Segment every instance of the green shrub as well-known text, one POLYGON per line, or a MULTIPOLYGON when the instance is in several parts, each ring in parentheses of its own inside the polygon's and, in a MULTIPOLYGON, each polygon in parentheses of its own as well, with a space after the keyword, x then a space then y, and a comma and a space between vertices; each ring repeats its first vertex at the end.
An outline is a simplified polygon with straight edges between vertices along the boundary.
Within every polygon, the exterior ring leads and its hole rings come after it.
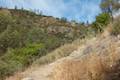
POLYGON ((110 15, 107 13, 102 13, 96 17, 96 21, 94 23, 93 21, 92 27, 96 33, 101 32, 102 32, 105 27, 110 21, 110 15))
POLYGON ((11 25, 13 20, 9 12, 10 11, 4 11, 2 12, 1 10, 0 15, 0 33, 4 31, 7 27, 11 25))
POLYGON ((22 28, 18 26, 19 27, 14 26, 10 26, 8 27, 7 28, 4 32, 3 31, 0 35, 0 47, 3 51, 7 51, 5 50, 10 47, 11 48, 23 47, 26 43, 27 41, 26 40, 27 36, 26 38, 27 35, 26 34, 28 30, 27 30, 23 28, 22 30, 22 28))
POLYGON ((47 34, 42 30, 45 30, 39 27, 33 27, 32 30, 31 28, 27 34, 27 41, 31 43, 34 42, 41 42, 45 41, 45 37, 47 37, 47 34))
POLYGON ((96 17, 96 22, 102 25, 107 25, 109 23, 110 19, 110 15, 107 13, 104 13, 100 14, 100 15, 96 17))

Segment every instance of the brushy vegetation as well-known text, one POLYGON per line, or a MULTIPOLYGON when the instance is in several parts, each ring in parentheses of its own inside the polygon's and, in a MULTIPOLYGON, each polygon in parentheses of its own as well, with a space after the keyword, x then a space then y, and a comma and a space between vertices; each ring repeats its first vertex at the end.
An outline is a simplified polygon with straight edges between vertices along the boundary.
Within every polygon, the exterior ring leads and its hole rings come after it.
POLYGON ((77 24, 73 26, 72 25, 72 24, 65 19, 64 18, 60 19, 57 19, 50 16, 38 15, 32 12, 24 10, 13 9, 7 10, 9 9, 0 9, 0 79, 3 79, 7 76, 13 75, 12 74, 17 71, 23 70, 28 66, 35 60, 43 56, 47 55, 51 51, 57 48, 66 43, 69 43, 78 38, 85 38, 85 37, 88 33, 88 28, 85 29, 82 24, 77 24))
POLYGON ((81 40, 77 39, 79 40, 75 40, 74 42, 67 44, 64 45, 51 52, 44 56, 43 56, 32 64, 35 65, 42 65, 51 63, 61 58, 69 56, 72 52, 78 49, 79 45, 83 46, 82 45, 86 42, 86 39, 81 40))
POLYGON ((103 32, 105 27, 107 26, 105 25, 108 25, 110 21, 110 15, 107 13, 102 13, 96 17, 96 21, 94 23, 93 21, 92 28, 94 29, 95 33, 99 33, 103 32))
POLYGON ((35 60, 35 57, 36 59, 39 55, 39 57, 43 55, 44 55, 45 51, 44 49, 44 45, 42 44, 32 44, 30 45, 29 45, 25 47, 17 49, 9 49, 8 51, 5 55, 0 58, 0 75, 1 79, 4 79, 5 74, 6 75, 10 75, 16 71, 23 70, 24 68, 25 67, 31 64, 31 62, 35 60))
POLYGON ((112 29, 111 34, 116 36, 120 34, 120 18, 119 20, 120 17, 117 17, 119 18, 114 21, 112 29))

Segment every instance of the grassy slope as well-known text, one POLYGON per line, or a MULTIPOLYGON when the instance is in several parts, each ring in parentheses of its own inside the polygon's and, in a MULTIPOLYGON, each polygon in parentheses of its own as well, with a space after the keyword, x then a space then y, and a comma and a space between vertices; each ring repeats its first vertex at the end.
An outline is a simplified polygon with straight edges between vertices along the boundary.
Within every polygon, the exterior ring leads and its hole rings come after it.
POLYGON ((84 46, 84 48, 79 48, 78 50, 71 54, 72 59, 66 59, 58 63, 54 70, 56 70, 53 72, 54 78, 53 80, 120 80, 120 76, 119 78, 120 72, 119 68, 120 66, 120 48, 120 38, 111 36, 109 36, 102 38, 98 38, 88 41, 84 46), (94 42, 95 43, 90 43, 90 42, 94 42))
POLYGON ((72 25, 70 22, 49 16, 40 15, 36 15, 35 13, 29 11, 21 10, 16 10, 10 9, 12 10, 4 9, 0 9, 0 57, 0 78, 3 79, 6 77, 4 76, 8 76, 19 70, 24 70, 24 68, 30 65, 33 61, 42 56, 44 56, 51 51, 62 45, 66 43, 69 43, 78 38, 85 38, 83 37, 87 34, 83 32, 86 30, 87 32, 87 28, 83 27, 83 25, 79 24, 72 25))
MULTIPOLYGON (((59 65, 58 65, 62 70, 57 74, 54 75, 57 80, 62 78, 59 76, 63 76, 63 80, 73 79, 78 80, 82 77, 79 76, 80 73, 84 78, 84 74, 81 74, 82 67, 80 70, 81 65, 86 68, 88 74, 85 74, 86 78, 90 79, 91 80, 105 80, 103 79, 102 78, 107 74, 103 71, 104 66, 107 71, 106 66, 103 62, 107 57, 107 61, 111 62, 107 64, 108 69, 109 70, 111 63, 112 56, 116 56, 119 54, 113 54, 114 52, 117 48, 115 46, 115 50, 111 48, 113 48, 116 44, 115 40, 120 41, 116 37, 112 37, 107 35, 107 39, 103 34, 102 38, 98 38, 94 40, 88 41, 88 45, 87 42, 79 51, 74 51, 78 48, 79 44, 80 43, 67 44, 54 51, 53 50, 62 45, 66 43, 72 42, 74 40, 78 38, 83 38, 89 33, 88 28, 85 27, 77 24, 73 26, 72 24, 63 20, 57 19, 54 18, 49 16, 37 15, 31 12, 22 10, 6 10, 6 9, 0 11, 0 22, 1 20, 0 27, 0 52, 2 56, 0 58, 0 78, 4 80, 5 76, 9 76, 15 72, 23 69, 28 66, 35 60, 38 58, 41 58, 34 63, 37 64, 43 64, 50 63, 62 57, 68 56, 71 52, 75 52, 72 54, 72 58, 80 58, 80 61, 76 62, 74 59, 59 65), (103 55, 100 56, 96 54, 100 54, 105 54, 108 49, 108 57, 105 56, 105 59, 103 55), (98 67, 99 68, 98 66, 100 66, 100 73, 94 68, 98 67), (85 55, 86 53, 87 57, 81 59, 81 55, 85 55), (68 77, 66 77, 63 73, 64 73, 72 76, 68 77), (74 73, 68 72, 71 70, 76 73, 74 73), (66 70, 70 70, 64 72, 64 66, 66 70), (89 62, 91 65, 91 67, 88 67, 89 62), (101 74, 106 74, 101 77, 101 74), (103 61, 101 61, 102 56, 103 57, 103 61), (93 65, 96 63, 98 63, 99 64, 93 65), (103 68, 101 68, 101 63, 102 65, 103 68), (97 61, 95 63, 93 61, 97 61), (113 44, 110 43, 114 42, 113 43, 113 44)), ((115 61, 113 59, 113 64, 115 63, 115 66, 117 66, 116 63, 119 58, 120 57, 116 58, 115 57, 115 61)), ((116 25, 116 30, 112 32, 116 32, 116 31, 118 27, 116 25)), ((119 34, 119 30, 117 31, 118 33, 116 34, 119 34)))
POLYGON ((120 80, 120 76, 119 78, 120 72, 120 68, 119 70, 120 64, 120 37, 117 37, 109 35, 105 33, 103 33, 103 34, 91 39, 84 39, 83 41, 79 40, 74 41, 72 44, 67 44, 59 48, 45 56, 44 56, 39 59, 28 69, 24 72, 22 74, 24 75, 18 74, 10 78, 8 78, 8 80, 12 80, 16 79, 20 80, 24 78, 28 78, 36 80, 42 80, 40 79, 47 80, 120 80), (46 64, 46 66, 41 66, 41 64, 46 64), (41 72, 42 70, 42 74, 41 72))

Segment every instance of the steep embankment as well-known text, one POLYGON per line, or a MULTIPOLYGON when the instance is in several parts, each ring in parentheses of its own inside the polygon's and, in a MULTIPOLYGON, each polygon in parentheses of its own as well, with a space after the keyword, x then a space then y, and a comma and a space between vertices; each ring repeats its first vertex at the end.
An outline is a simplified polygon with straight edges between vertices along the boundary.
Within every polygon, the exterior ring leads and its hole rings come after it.
MULTIPOLYGON (((120 63, 119 64, 120 56, 120 37, 108 36, 100 36, 89 40, 85 40, 83 44, 78 46, 79 45, 75 45, 78 47, 74 50, 73 50, 69 56, 61 58, 56 61, 55 62, 44 65, 44 66, 36 65, 30 66, 32 67, 28 69, 24 72, 14 76, 14 77, 9 78, 6 80, 95 80, 118 80, 120 79, 119 75, 120 75, 119 71, 120 63)), ((51 54, 53 54, 52 52, 51 54)), ((38 61, 37 63, 39 63, 38 61)))
POLYGON ((24 70, 25 68, 29 66, 37 59, 48 54, 50 52, 64 44, 69 43, 78 38, 84 38, 87 33, 87 29, 89 28, 84 27, 84 25, 76 23, 69 22, 64 18, 61 19, 52 17, 53 16, 47 16, 40 14, 35 14, 34 12, 28 11, 21 9, 6 9, 0 8, 0 79, 4 80, 5 77, 14 74, 15 72, 24 70))
MULTIPOLYGON (((33 63, 33 65, 28 69, 24 72, 21 73, 21 72, 14 76, 7 79, 8 80, 19 80, 23 79, 30 80, 51 80, 49 79, 56 80, 120 80, 119 76, 120 54, 120 40, 119 36, 115 37, 116 36, 120 33, 119 21, 117 20, 115 21, 117 22, 113 23, 113 28, 111 24, 111 28, 107 30, 103 33, 97 34, 96 35, 94 30, 93 30, 89 27, 82 26, 78 24, 73 24, 68 22, 64 19, 58 19, 48 16, 40 15, 36 15, 35 13, 27 11, 21 10, 9 10, 3 9, 0 13, 1 28, 0 31, 0 53, 2 54, 0 58, 0 79, 4 80, 6 76, 10 76, 16 72, 23 71, 29 66, 33 63), (91 36, 90 32, 97 36, 91 39, 85 39, 87 35, 91 36), (82 38, 82 41, 81 39, 76 41, 72 43, 69 43, 78 38, 82 38), (35 62, 33 62, 37 59, 39 59, 35 62), (57 47, 62 46, 59 48, 57 47), (110 36, 113 35, 115 36, 110 36)), ((103 29, 96 26, 97 29, 98 27, 98 33, 99 33, 99 28, 102 33, 103 29)))

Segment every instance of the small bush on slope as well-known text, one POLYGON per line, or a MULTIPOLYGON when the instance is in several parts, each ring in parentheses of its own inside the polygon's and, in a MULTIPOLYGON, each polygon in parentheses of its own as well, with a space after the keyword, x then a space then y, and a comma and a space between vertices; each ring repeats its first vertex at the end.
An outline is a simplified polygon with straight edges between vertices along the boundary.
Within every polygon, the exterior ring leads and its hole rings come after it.
POLYGON ((120 18, 119 20, 120 16, 118 19, 117 18, 113 24, 112 30, 111 34, 114 35, 119 35, 120 33, 120 18))
POLYGON ((1 12, 0 10, 0 33, 4 31, 10 24, 11 26, 12 20, 12 18, 10 12, 6 10, 2 10, 1 12))
POLYGON ((110 15, 107 13, 103 13, 99 14, 97 17, 96 15, 96 20, 97 21, 93 22, 93 26, 92 27, 96 33, 103 32, 104 29, 107 24, 109 24, 110 20, 110 15))

